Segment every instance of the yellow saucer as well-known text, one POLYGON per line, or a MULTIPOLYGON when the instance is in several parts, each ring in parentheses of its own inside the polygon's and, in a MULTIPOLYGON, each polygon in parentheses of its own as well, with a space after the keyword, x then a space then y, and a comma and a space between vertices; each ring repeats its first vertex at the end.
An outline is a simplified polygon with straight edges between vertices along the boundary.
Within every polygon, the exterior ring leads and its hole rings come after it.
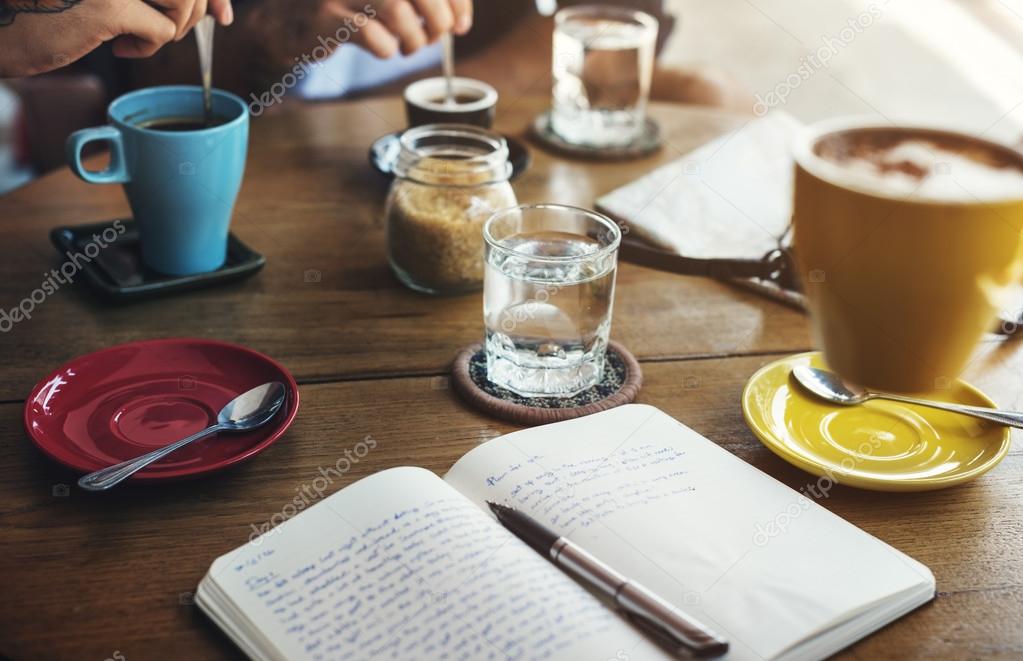
MULTIPOLYGON (((881 400, 873 400, 857 406, 832 405, 804 392, 791 378, 793 367, 804 365, 826 368, 820 352, 810 352, 784 358, 763 367, 751 377, 743 392, 743 413, 748 426, 769 449, 788 462, 813 474, 837 483, 880 491, 919 491, 943 488, 969 481, 992 469, 1004 458, 1010 446, 1010 429, 970 417, 928 408, 881 400)), ((958 379, 946 390, 927 394, 926 398, 977 406, 994 407, 994 403, 979 390, 958 379)))

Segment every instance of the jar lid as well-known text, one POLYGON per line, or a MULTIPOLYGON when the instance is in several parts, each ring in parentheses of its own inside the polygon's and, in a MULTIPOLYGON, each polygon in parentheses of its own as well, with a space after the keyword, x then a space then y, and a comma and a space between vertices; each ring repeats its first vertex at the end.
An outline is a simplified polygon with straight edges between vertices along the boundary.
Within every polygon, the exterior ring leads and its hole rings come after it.
POLYGON ((430 124, 412 128, 404 132, 400 139, 401 151, 393 169, 397 177, 428 185, 461 186, 471 187, 508 181, 512 172, 512 166, 508 160, 508 148, 505 139, 497 133, 476 126, 460 124, 430 124))

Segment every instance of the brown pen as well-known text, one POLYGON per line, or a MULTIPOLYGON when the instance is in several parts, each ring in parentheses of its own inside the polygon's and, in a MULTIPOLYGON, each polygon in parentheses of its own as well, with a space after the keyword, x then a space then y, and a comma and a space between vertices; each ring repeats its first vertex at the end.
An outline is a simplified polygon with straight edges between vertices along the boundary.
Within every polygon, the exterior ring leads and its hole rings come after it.
POLYGON ((525 543, 546 557, 565 572, 608 597, 629 620, 677 656, 706 658, 724 655, 728 650, 728 642, 710 628, 682 612, 647 589, 621 575, 566 538, 560 536, 520 511, 488 501, 488 505, 500 523, 525 543))

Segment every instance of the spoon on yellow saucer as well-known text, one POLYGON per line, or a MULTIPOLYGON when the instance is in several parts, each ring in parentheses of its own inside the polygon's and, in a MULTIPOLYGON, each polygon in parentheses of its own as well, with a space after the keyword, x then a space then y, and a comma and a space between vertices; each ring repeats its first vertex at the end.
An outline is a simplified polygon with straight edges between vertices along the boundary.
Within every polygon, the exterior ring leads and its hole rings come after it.
POLYGON ((876 392, 846 383, 835 373, 807 366, 797 366, 792 371, 792 376, 803 389, 819 398, 836 404, 849 406, 861 404, 872 399, 883 399, 933 408, 983 419, 1003 425, 1023 429, 1023 413, 1002 411, 995 409, 920 399, 889 393, 876 392))

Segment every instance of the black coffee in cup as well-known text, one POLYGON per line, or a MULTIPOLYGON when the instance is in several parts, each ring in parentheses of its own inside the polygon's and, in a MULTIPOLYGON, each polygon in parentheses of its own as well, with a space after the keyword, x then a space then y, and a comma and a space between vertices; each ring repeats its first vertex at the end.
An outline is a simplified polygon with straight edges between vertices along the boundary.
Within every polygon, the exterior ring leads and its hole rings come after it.
POLYGON ((446 97, 447 91, 447 80, 441 76, 419 80, 405 88, 404 97, 409 126, 414 127, 428 124, 449 123, 468 124, 488 128, 493 124, 498 94, 493 87, 481 81, 468 78, 454 77, 453 82, 454 103, 449 103, 446 97))
MULTIPOLYGON (((481 96, 476 96, 465 94, 456 94, 452 100, 452 103, 456 105, 463 105, 478 101, 483 97, 481 96)), ((443 105, 448 103, 447 96, 441 96, 431 100, 431 104, 443 105)))
POLYGON ((225 118, 214 116, 208 124, 204 117, 197 117, 185 116, 183 117, 173 116, 144 120, 135 124, 140 128, 160 131, 175 132, 196 131, 215 127, 226 123, 225 118))

